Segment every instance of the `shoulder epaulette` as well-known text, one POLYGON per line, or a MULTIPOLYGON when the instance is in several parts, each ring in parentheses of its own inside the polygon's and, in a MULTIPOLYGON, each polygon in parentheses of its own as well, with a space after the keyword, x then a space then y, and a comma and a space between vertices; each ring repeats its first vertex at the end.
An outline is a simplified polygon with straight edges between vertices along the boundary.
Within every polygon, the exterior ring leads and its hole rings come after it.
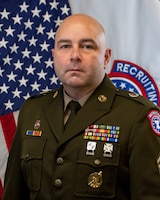
POLYGON ((55 92, 56 91, 51 90, 49 91, 41 92, 30 97, 31 98, 36 98, 47 95, 48 94, 55 92))
POLYGON ((138 94, 137 93, 123 90, 118 89, 120 90, 117 90, 117 95, 123 96, 129 99, 137 102, 142 104, 146 106, 153 106, 151 107, 156 106, 155 104, 143 96, 138 94))

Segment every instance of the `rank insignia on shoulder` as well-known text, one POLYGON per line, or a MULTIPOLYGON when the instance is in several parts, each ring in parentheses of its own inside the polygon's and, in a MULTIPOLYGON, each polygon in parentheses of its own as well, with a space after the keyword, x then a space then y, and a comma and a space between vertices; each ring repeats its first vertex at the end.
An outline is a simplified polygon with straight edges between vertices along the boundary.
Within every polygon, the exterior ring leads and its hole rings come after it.
POLYGON ((151 110, 147 116, 148 120, 149 119, 151 127, 153 131, 156 135, 160 136, 160 112, 157 110, 151 110))
POLYGON ((53 99, 57 97, 58 93, 58 91, 55 91, 54 95, 53 93, 53 99))
POLYGON ((50 90, 48 91, 43 91, 32 96, 29 97, 31 98, 35 98, 39 97, 44 96, 54 91, 50 90))
POLYGON ((27 130, 26 135, 35 136, 39 136, 39 138, 42 134, 42 131, 36 130, 27 130))
POLYGON ((129 92, 128 94, 129 96, 134 98, 140 96, 140 95, 134 92, 129 92))

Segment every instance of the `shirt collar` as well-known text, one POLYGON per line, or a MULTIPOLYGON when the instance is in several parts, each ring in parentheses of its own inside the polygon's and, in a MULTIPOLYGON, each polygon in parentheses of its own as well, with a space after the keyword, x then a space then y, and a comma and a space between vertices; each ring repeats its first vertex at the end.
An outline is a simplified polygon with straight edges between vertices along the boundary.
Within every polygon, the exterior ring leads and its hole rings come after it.
MULTIPOLYGON (((68 104, 71 100, 75 100, 69 96, 65 91, 63 88, 64 105, 64 111, 65 111, 68 104)), ((86 102, 87 100, 91 95, 94 91, 91 91, 91 92, 79 99, 78 101, 81 106, 82 108, 83 106, 86 102)))

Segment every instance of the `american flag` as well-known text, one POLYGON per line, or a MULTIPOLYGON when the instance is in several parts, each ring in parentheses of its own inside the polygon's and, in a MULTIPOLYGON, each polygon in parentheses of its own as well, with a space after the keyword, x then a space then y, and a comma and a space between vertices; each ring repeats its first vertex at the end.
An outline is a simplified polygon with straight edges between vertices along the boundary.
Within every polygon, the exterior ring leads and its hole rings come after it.
POLYGON ((57 88, 60 83, 54 71, 51 50, 53 48, 55 32, 58 27, 63 20, 65 18, 71 14, 70 6, 67 0, 1 0, 0 3, 0 199, 1 199, 4 177, 8 154, 16 128, 16 123, 18 112, 24 100, 37 93, 43 92, 57 88))

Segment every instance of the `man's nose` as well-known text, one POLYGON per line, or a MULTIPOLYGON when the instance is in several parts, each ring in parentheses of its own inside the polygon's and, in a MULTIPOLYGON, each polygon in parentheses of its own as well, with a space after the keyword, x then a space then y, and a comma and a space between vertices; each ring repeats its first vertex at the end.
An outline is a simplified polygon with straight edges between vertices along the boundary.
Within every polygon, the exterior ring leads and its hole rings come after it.
POLYGON ((73 47, 71 53, 71 60, 74 61, 79 61, 81 58, 81 53, 79 48, 77 47, 73 47))

